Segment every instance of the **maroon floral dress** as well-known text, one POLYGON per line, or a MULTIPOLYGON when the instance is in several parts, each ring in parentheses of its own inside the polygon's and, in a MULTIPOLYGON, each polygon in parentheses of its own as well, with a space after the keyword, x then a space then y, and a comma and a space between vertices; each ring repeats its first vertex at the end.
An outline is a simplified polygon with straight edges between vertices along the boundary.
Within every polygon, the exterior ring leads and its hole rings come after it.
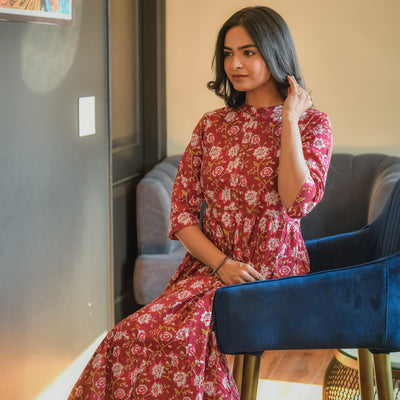
MULTIPOLYGON (((202 221, 202 231, 218 248, 233 259, 252 264, 266 279, 308 273, 309 260, 300 231, 300 218, 309 212, 322 197, 331 153, 331 127, 329 118, 323 113, 311 108, 303 114, 299 122, 304 154, 310 173, 293 204, 287 210, 282 204, 277 189, 281 128, 281 106, 257 109, 246 104, 236 109, 224 108, 205 114, 195 129, 190 142, 183 156, 173 190, 170 229, 170 237, 174 239, 174 233, 184 227, 198 224, 200 220, 200 207, 205 199, 207 204, 202 221)), ((218 351, 211 318, 212 302, 215 291, 224 285, 217 276, 210 276, 211 270, 187 253, 163 294, 151 303, 122 321, 111 331, 99 347, 74 387, 69 400, 78 399, 104 400, 109 399, 160 399, 165 400, 240 399, 224 355, 218 351)))

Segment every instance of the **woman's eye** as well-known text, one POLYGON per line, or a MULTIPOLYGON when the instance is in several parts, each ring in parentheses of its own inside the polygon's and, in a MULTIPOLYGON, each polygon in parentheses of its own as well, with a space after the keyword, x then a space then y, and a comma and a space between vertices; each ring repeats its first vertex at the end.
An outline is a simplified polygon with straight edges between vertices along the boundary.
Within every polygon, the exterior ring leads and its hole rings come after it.
POLYGON ((245 56, 252 56, 256 54, 254 51, 249 50, 245 50, 244 53, 245 56))
POLYGON ((231 52, 226 51, 223 53, 224 57, 225 58, 229 57, 233 54, 231 52))

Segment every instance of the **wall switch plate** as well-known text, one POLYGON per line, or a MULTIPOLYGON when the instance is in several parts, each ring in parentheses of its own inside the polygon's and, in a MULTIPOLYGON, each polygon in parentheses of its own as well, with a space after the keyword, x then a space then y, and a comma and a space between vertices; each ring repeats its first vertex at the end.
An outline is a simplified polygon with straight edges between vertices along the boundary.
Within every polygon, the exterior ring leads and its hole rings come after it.
POLYGON ((95 96, 90 96, 88 97, 82 97, 78 99, 79 109, 78 117, 79 121, 79 136, 85 136, 95 134, 95 96))

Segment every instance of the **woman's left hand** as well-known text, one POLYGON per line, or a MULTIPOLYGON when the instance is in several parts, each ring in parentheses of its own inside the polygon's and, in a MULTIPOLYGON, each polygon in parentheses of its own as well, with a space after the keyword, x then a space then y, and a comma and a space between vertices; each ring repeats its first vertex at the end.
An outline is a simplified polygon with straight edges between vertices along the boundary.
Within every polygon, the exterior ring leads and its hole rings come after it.
POLYGON ((290 85, 288 89, 288 95, 283 104, 282 117, 285 118, 293 119, 297 121, 301 115, 310 107, 312 106, 311 96, 297 83, 296 79, 292 76, 288 76, 287 78, 290 85))

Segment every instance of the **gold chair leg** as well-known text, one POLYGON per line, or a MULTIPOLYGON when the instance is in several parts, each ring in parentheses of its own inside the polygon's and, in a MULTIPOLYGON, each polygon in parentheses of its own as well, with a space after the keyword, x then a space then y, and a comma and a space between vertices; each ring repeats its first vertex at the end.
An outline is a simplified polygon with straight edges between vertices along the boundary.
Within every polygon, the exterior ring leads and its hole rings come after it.
POLYGON ((256 400, 257 394, 259 376, 261 357, 247 354, 245 354, 243 364, 243 375, 242 382, 241 392, 240 400, 256 400))
POLYGON ((375 374, 378 400, 393 400, 393 391, 392 372, 390 358, 389 354, 382 353, 380 354, 374 354, 373 357, 374 358, 375 374))
POLYGON ((242 385, 243 369, 244 356, 245 355, 241 354, 239 355, 235 355, 234 357, 233 370, 233 376, 238 389, 239 395, 241 392, 242 385))
POLYGON ((358 365, 359 385, 361 400, 374 400, 374 385, 373 364, 373 360, 371 352, 367 349, 358 349, 358 365))

